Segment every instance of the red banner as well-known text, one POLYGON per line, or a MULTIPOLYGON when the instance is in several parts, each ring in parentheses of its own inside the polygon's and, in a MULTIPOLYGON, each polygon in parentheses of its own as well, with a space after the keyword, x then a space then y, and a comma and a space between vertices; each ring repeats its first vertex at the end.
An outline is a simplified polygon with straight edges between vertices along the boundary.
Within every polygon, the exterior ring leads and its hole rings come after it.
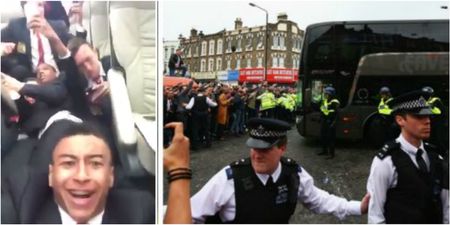
POLYGON ((298 69, 275 68, 268 69, 266 79, 264 79, 264 68, 244 68, 239 70, 239 82, 255 83, 259 83, 265 80, 271 83, 295 83, 298 79, 298 69))
POLYGON ((239 82, 256 83, 261 83, 263 80, 264 82, 264 68, 244 68, 239 70, 239 82))
POLYGON ((279 68, 275 68, 273 69, 268 69, 267 77, 266 80, 270 83, 295 83, 298 79, 298 70, 296 69, 289 69, 279 68))

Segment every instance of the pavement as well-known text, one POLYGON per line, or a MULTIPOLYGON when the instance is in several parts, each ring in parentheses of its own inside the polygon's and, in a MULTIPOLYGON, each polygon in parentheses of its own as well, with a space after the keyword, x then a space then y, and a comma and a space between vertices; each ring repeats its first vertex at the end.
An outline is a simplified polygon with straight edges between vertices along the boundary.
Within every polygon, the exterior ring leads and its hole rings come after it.
MULTIPOLYGON (((288 144, 287 151, 285 155, 294 159, 309 173, 313 176, 316 186, 332 194, 354 200, 361 200, 366 192, 366 184, 370 169, 371 162, 377 151, 364 142, 343 141, 336 144, 336 156, 333 160, 328 160, 323 156, 316 155, 321 149, 319 140, 307 140, 300 136, 294 128, 288 134, 288 144)), ((214 174, 228 164, 241 158, 248 157, 249 153, 249 149, 245 144, 248 135, 242 135, 241 137, 229 136, 223 141, 214 141, 211 148, 191 151, 191 167, 193 171, 193 176, 191 186, 191 195, 195 194, 214 174)), ((299 202, 295 212, 289 223, 367 223, 367 216, 351 216, 344 219, 340 220, 332 215, 321 215, 315 214, 310 211, 299 202)), ((164 203, 167 199, 167 182, 164 180, 164 203)))

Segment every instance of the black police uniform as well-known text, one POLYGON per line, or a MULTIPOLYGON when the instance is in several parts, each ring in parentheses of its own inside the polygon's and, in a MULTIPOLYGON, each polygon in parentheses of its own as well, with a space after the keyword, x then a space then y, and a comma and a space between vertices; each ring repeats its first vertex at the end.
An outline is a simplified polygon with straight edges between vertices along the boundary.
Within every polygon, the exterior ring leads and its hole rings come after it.
MULTIPOLYGON (((442 190, 446 188, 446 193, 448 193, 448 174, 448 167, 446 170, 443 165, 443 158, 438 154, 438 150, 435 146, 423 142, 419 148, 410 144, 402 135, 393 142, 388 142, 377 155, 372 164, 371 172, 368 183, 368 188, 371 195, 371 205, 369 208, 369 223, 409 223, 413 224, 422 223, 438 223, 449 222, 444 220, 443 208, 448 207, 448 195, 444 196, 447 200, 443 200, 442 190), (377 185, 389 185, 380 189, 377 185), (391 184, 384 181, 393 181, 391 184), (391 160, 392 164, 386 162, 391 160), (428 159, 428 166, 425 159, 428 159), (386 190, 384 193, 379 190, 386 190), (447 206, 443 206, 446 201, 447 206), (411 158, 415 156, 414 160, 411 158)), ((432 114, 429 106, 427 105, 424 97, 427 93, 421 92, 411 92, 396 98, 390 103, 394 115, 401 113, 423 116, 428 116, 432 114)))

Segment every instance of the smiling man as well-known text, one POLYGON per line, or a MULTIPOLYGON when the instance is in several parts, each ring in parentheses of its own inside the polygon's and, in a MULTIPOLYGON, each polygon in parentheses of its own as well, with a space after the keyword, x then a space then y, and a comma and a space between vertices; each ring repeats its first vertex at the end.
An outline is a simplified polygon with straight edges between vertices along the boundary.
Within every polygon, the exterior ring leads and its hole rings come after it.
POLYGON ((122 223, 155 223, 154 199, 149 192, 126 188, 112 188, 115 182, 113 161, 110 148, 101 133, 91 126, 84 123, 71 123, 61 130, 52 154, 52 161, 49 167, 48 184, 54 194, 46 200, 39 209, 31 223, 91 224, 122 223))
POLYGON ((290 128, 289 124, 283 121, 265 118, 255 118, 248 121, 250 137, 247 141, 247 146, 251 148, 249 158, 239 160, 225 167, 209 180, 201 190, 191 198, 192 216, 195 223, 213 222, 218 223, 222 222, 231 223, 251 223, 255 224, 262 223, 287 223, 294 212, 298 201, 302 203, 315 213, 332 214, 341 219, 348 215, 360 215, 367 212, 369 196, 365 196, 362 202, 356 201, 350 201, 330 194, 314 186, 313 178, 299 165, 294 160, 283 157, 287 149, 287 132, 290 128))

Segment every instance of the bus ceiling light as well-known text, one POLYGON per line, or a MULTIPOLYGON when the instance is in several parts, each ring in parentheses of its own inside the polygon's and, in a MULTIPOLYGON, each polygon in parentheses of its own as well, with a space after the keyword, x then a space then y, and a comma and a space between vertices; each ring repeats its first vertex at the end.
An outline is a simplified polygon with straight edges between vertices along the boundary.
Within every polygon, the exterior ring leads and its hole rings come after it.
POLYGON ((345 134, 349 134, 350 130, 349 132, 349 129, 344 129, 343 132, 345 134))

